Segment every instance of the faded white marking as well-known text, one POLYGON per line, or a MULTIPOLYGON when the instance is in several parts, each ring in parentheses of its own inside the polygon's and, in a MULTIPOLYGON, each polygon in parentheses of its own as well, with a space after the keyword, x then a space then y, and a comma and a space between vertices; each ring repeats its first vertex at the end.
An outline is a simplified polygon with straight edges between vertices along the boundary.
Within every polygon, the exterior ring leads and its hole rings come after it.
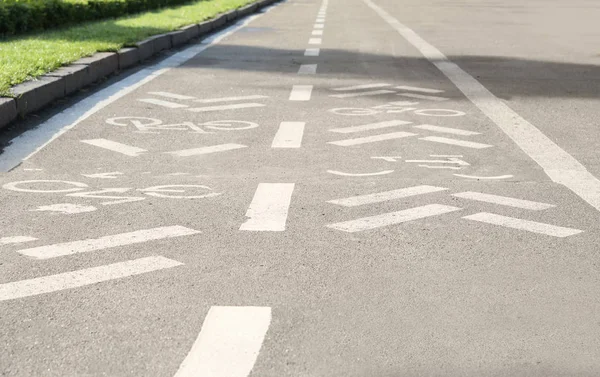
POLYGON ((92 139, 88 140, 81 140, 81 142, 98 147, 109 150, 129 156, 133 157, 137 157, 141 154, 148 151, 147 150, 133 146, 128 145, 116 142, 111 140, 105 139, 92 139))
POLYGON ((431 204, 404 210, 367 217, 349 221, 326 225, 327 227, 338 230, 348 232, 356 232, 375 229, 378 228, 430 217, 444 214, 460 210, 461 208, 437 204, 431 204))
POLYGON ((425 185, 411 187, 382 192, 339 199, 328 201, 328 203, 339 205, 347 207, 351 207, 377 203, 409 197, 448 190, 447 188, 425 185))
POLYGON ((417 135, 416 134, 405 132, 396 132, 390 133, 376 135, 365 137, 328 142, 330 144, 341 146, 350 146, 359 145, 367 143, 377 142, 390 140, 408 137, 417 135))
POLYGON ((419 167, 423 167, 431 169, 443 169, 454 170, 458 170, 463 169, 459 167, 445 166, 441 166, 423 165, 418 165, 419 167))
POLYGON ((444 92, 444 90, 435 89, 418 87, 410 86, 397 86, 396 89, 412 91, 418 92, 435 94, 444 92))
POLYGON ((407 160, 404 162, 411 163, 428 163, 449 164, 456 164, 462 166, 469 166, 471 165, 467 162, 459 158, 453 157, 451 157, 446 160, 407 160))
POLYGON ((465 192, 453 194, 451 195, 453 196, 465 199, 473 200, 502 205, 514 207, 531 210, 543 210, 555 207, 555 205, 551 204, 543 203, 509 197, 495 195, 468 191, 470 192, 465 192))
POLYGON ((557 226, 549 224, 537 222, 489 213, 484 212, 462 217, 466 219, 501 226, 550 236, 559 237, 567 237, 584 232, 582 230, 557 226))
POLYGON ((41 171, 44 169, 36 168, 25 168, 22 170, 27 171, 41 171))
POLYGON ((225 97, 217 98, 203 99, 199 99, 194 102, 205 103, 215 103, 222 102, 237 101, 252 100, 268 98, 268 96, 262 95, 248 95, 250 96, 245 96, 225 97))
POLYGON ((218 196, 223 193, 217 193, 211 192, 206 194, 198 195, 167 195, 164 193, 185 193, 185 188, 198 188, 209 191, 213 190, 210 187, 202 185, 162 185, 137 190, 149 196, 164 198, 185 199, 197 199, 208 198, 218 196))
POLYGON ((145 198, 141 197, 122 196, 108 195, 105 194, 111 194, 118 193, 122 194, 131 190, 131 188, 105 188, 100 190, 67 194, 67 196, 97 199, 117 199, 110 201, 102 202, 101 205, 110 205, 127 203, 145 200, 145 198))
POLYGON ((177 371, 174 377, 197 377, 201 376, 210 377, 248 377, 255 363, 270 325, 271 317, 271 309, 267 307, 226 307, 212 306, 205 319, 200 332, 189 353, 177 371))
POLYGON ((301 147, 304 131, 305 126, 305 122, 281 122, 280 126, 273 140, 271 147, 274 148, 299 148, 301 147))
POLYGON ((386 175, 394 172, 394 170, 386 170, 373 173, 348 173, 332 170, 327 170, 328 173, 341 176, 363 177, 369 176, 373 176, 386 175))
POLYGON ((373 159, 379 159, 383 160, 387 162, 396 162, 403 157, 399 156, 374 156, 370 158, 373 159))
POLYGON ((506 179, 511 178, 514 176, 512 175, 490 176, 491 177, 477 176, 471 175, 457 174, 453 174, 454 176, 458 176, 458 177, 471 179, 480 180, 488 180, 506 179))
POLYGON ((313 85, 293 85, 289 98, 290 101, 309 101, 311 98, 313 87, 313 85))
POLYGON ((298 74, 316 74, 317 68, 317 64, 303 64, 299 67, 298 74))
POLYGON ((324 28, 324 24, 322 24, 318 23, 314 25, 314 29, 322 29, 324 28))
POLYGON ((80 174, 83 176, 90 178, 109 179, 116 179, 119 177, 116 177, 124 174, 121 172, 106 172, 104 173, 84 174, 80 174))
POLYGON ((189 106, 187 105, 181 104, 163 100, 151 98, 145 98, 143 99, 138 99, 138 101, 146 103, 152 104, 163 107, 168 108, 174 109, 179 108, 185 108, 189 106))
POLYGON ((10 237, 4 237, 0 238, 0 245, 8 244, 12 244, 23 243, 37 240, 37 238, 28 236, 14 236, 10 237))
POLYGON ((154 256, 90 268, 54 275, 0 284, 0 301, 10 300, 75 288, 150 272, 179 266, 184 264, 179 262, 159 256, 154 256))
POLYGON ((440 102, 449 100, 449 98, 443 97, 426 95, 411 93, 398 93, 399 96, 403 96, 405 97, 419 99, 436 101, 440 102))
POLYGON ((45 206, 41 206, 36 209, 30 211, 40 211, 53 212, 57 212, 65 214, 76 214, 81 213, 92 212, 97 210, 97 208, 93 206, 88 206, 69 203, 59 203, 61 204, 56 204, 45 206))
POLYGON ((255 103, 242 103, 238 104, 223 105, 215 106, 211 106, 191 108, 186 109, 187 111, 194 112, 203 112, 218 111, 231 110, 249 108, 261 107, 265 107, 265 104, 255 103))
POLYGON ((18 253, 38 259, 48 259, 68 255, 100 250, 122 246, 169 238, 191 235, 200 233, 201 232, 181 226, 165 226, 163 227, 153 228, 101 237, 96 239, 88 239, 24 249, 17 251, 18 253))
POLYGON ((154 95, 160 96, 173 99, 184 100, 190 100, 195 99, 195 97, 183 95, 167 92, 149 92, 149 94, 154 95))
POLYGON ((313 30, 312 33, 313 36, 322 36, 323 34, 323 30, 313 30))
POLYGON ((366 96, 371 96, 395 93, 394 91, 388 90, 376 90, 372 91, 368 91, 349 93, 330 95, 331 97, 340 98, 350 98, 366 96))
POLYGON ((350 91, 367 89, 371 89, 385 87, 389 87, 390 85, 391 84, 383 83, 378 83, 376 84, 368 84, 349 86, 344 87, 334 88, 331 90, 338 91, 350 91))
POLYGON ((465 136, 479 135, 481 133, 461 129, 445 127, 444 127, 425 124, 421 125, 417 125, 412 127, 422 129, 433 131, 436 132, 452 134, 458 135, 465 136))
POLYGON ((435 137, 431 136, 429 137, 420 138, 420 140, 424 140, 434 142, 452 145, 476 149, 482 149, 492 147, 492 145, 485 144, 467 141, 449 138, 441 137, 435 137))
POLYGON ((320 45, 322 43, 322 39, 320 38, 310 38, 308 44, 313 45, 320 45))
POLYGON ((332 129, 328 130, 331 132, 342 133, 352 133, 359 132, 376 129, 406 125, 412 123, 408 121, 396 120, 391 121, 386 121, 356 126, 345 127, 332 129))
POLYGON ((310 57, 319 56, 320 54, 320 49, 318 48, 307 48, 305 51, 304 56, 312 56, 310 57))
POLYGON ((284 231, 286 228, 286 223, 291 199, 295 184, 293 183, 260 183, 258 186, 252 201, 246 213, 247 220, 241 225, 240 230, 245 231, 284 231))
POLYGON ((246 148, 248 146, 237 144, 230 143, 228 144, 223 144, 204 147, 189 149, 182 150, 170 152, 164 152, 166 153, 181 157, 185 157, 199 155, 208 154, 239 149, 246 148))

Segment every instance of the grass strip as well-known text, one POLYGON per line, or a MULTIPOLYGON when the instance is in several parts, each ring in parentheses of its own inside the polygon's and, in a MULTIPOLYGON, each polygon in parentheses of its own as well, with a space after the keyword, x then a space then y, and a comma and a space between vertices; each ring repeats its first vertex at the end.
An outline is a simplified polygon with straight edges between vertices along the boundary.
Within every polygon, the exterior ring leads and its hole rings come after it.
POLYGON ((115 51, 151 36, 175 30, 183 26, 204 21, 229 10, 239 8, 254 1, 252 0, 203 0, 185 6, 143 13, 133 16, 97 22, 93 22, 55 31, 49 31, 0 40, 0 96, 11 96, 10 87, 30 79, 37 77, 83 57, 92 55, 96 52, 115 51))

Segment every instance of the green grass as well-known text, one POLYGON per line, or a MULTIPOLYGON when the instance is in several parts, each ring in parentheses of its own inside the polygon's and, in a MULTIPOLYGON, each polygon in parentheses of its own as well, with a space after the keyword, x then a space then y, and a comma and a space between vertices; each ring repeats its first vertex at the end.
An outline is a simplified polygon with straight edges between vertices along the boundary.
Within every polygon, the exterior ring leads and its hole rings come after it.
POLYGON ((10 87, 22 82, 36 77, 70 63, 82 57, 89 56, 96 52, 117 50, 153 35, 175 30, 182 26, 199 22, 212 18, 219 13, 240 7, 252 2, 254 0, 205 0, 174 8, 154 11, 117 19, 89 23, 60 30, 42 32, 28 35, 0 40, 0 96, 11 96, 10 87))

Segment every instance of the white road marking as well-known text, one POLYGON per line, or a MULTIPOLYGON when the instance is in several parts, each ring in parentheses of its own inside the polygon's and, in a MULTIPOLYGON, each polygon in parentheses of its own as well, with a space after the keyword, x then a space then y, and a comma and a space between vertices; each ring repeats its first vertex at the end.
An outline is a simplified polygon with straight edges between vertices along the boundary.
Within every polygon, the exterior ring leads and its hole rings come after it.
POLYGON ((319 56, 320 54, 320 49, 318 48, 307 48, 305 51, 304 56, 319 56))
POLYGON ((284 231, 286 228, 286 223, 291 199, 295 184, 293 183, 260 183, 258 186, 252 201, 246 213, 247 220, 241 225, 240 230, 245 231, 284 231))
POLYGON ((302 143, 303 135, 305 126, 305 122, 281 122, 280 126, 275 136, 271 146, 273 148, 300 148, 302 143))
POLYGON ((323 34, 323 30, 313 30, 312 33, 312 35, 317 36, 322 36, 323 34))
POLYGON ((452 194, 453 196, 465 199, 473 200, 508 206, 531 210, 543 210, 555 207, 555 205, 551 204, 544 203, 531 201, 509 197, 488 194, 476 192, 464 192, 460 193, 452 194))
POLYGON ((376 84, 367 84, 350 86, 337 88, 333 88, 332 90, 337 91, 350 91, 366 89, 371 89, 385 87, 389 87, 390 85, 391 84, 383 83, 378 83, 376 84))
POLYGON ((372 96, 386 94, 395 93, 394 91, 388 90, 375 90, 373 91, 369 91, 350 93, 338 94, 334 95, 330 95, 331 97, 340 98, 349 98, 367 96, 372 96))
POLYGON ((338 230, 348 232, 356 232, 375 229, 378 228, 416 220, 448 213, 461 210, 461 208, 437 204, 431 204, 404 210, 367 217, 349 221, 326 225, 327 227, 338 230))
POLYGON ((299 69, 298 72, 298 74, 316 74, 317 68, 317 64, 302 64, 299 69))
POLYGON ((117 179, 119 175, 123 175, 123 173, 121 172, 106 172, 104 173, 84 174, 80 174, 83 176, 90 178, 109 179, 117 179))
POLYGON ((537 222, 516 218, 498 215, 496 214, 483 212, 463 217, 465 219, 482 222, 495 225, 537 233, 557 237, 566 237, 581 233, 582 230, 557 226, 549 224, 537 222))
POLYGON ((417 166, 422 167, 423 167, 431 169, 443 169, 454 170, 458 170, 462 169, 460 167, 442 166, 421 165, 420 165, 417 166))
POLYGON ((512 175, 490 176, 491 177, 477 176, 471 175, 457 174, 453 174, 454 176, 458 176, 458 177, 471 179, 480 180, 485 180, 490 179, 488 180, 505 179, 511 178, 514 176, 512 175))
POLYGON ((317 18, 315 21, 315 23, 323 23, 325 22, 325 18, 324 17, 319 17, 321 18, 317 18))
POLYGON ((293 85, 289 98, 290 101, 309 101, 311 98, 313 87, 313 85, 293 85))
POLYGON ((438 157, 455 158, 461 158, 464 156, 462 155, 441 155, 433 154, 429 156, 432 157, 438 157))
POLYGON ((152 104, 167 108, 175 109, 176 108, 183 108, 190 107, 187 105, 158 99, 150 98, 144 98, 142 99, 138 99, 138 101, 152 104))
POLYGON ((174 377, 248 377, 255 363, 270 325, 271 317, 271 307, 226 307, 212 306, 205 319, 200 332, 190 351, 176 373, 174 377))
POLYGON ((17 251, 18 253, 38 259, 46 259, 68 255, 100 250, 122 246, 169 238, 191 235, 200 233, 201 232, 181 226, 165 226, 161 227, 141 230, 101 237, 96 239, 88 239, 24 249, 17 251))
POLYGON ((373 173, 348 173, 332 170, 327 170, 327 172, 334 175, 345 176, 361 177, 372 176, 386 175, 394 172, 394 170, 386 170, 373 173))
POLYGON ((447 188, 424 185, 410 187, 389 191, 388 191, 339 199, 328 201, 328 203, 334 204, 347 207, 352 207, 383 202, 393 200, 419 195, 438 192, 448 190, 447 188))
POLYGON ((458 135, 465 136, 479 135, 480 133, 472 131, 460 129, 445 127, 438 126, 432 125, 425 124, 421 125, 417 125, 412 127, 422 129, 433 131, 436 132, 452 134, 458 135))
POLYGON ((412 91, 426 93, 435 94, 444 92, 443 90, 427 88, 408 86, 397 86, 396 89, 412 91))
POLYGON ((195 99, 195 97, 177 94, 172 93, 168 92, 149 92, 149 94, 160 96, 173 99, 184 100, 190 100, 195 99))
POLYGON ((205 107, 189 108, 185 110, 195 112, 203 112, 218 111, 249 108, 261 107, 265 107, 265 104, 255 103, 242 103, 240 104, 232 104, 228 105, 210 106, 205 107))
POLYGON ((41 206, 36 209, 30 211, 40 211, 57 212, 65 214, 74 214, 81 213, 92 212, 97 210, 97 208, 93 206, 89 206, 81 205, 70 203, 59 203, 61 204, 56 204, 45 206, 41 206))
POLYGON ((0 238, 0 245, 9 244, 14 244, 28 242, 37 240, 37 238, 28 236, 14 236, 10 237, 4 237, 0 238))
POLYGON ((405 132, 396 132, 390 133, 376 135, 365 137, 328 142, 330 144, 341 146, 350 146, 359 145, 367 143, 377 142, 415 136, 416 134, 405 132))
POLYGON ((199 99, 193 102, 206 103, 215 103, 222 102, 235 101, 252 100, 268 98, 268 96, 262 95, 248 95, 250 96, 245 96, 225 97, 217 98, 203 99, 199 99))
POLYGON ((446 101, 450 99, 446 97, 444 97, 426 95, 411 93, 398 93, 399 96, 403 96, 409 98, 437 101, 446 101))
POLYGON ((322 43, 322 39, 320 38, 310 38, 308 44, 313 45, 320 45, 322 43))
POLYGON ((324 28, 324 24, 322 24, 318 23, 314 25, 314 29, 322 29, 324 28))
POLYGON ((352 133, 359 132, 376 129, 406 125, 412 123, 408 121, 396 120, 391 121, 386 121, 356 126, 338 128, 330 129, 329 132, 344 133, 352 133))
POLYGON ((403 157, 399 156, 372 156, 371 159, 379 159, 383 160, 387 162, 396 162, 403 157))
POLYGON ((88 140, 81 140, 81 142, 98 147, 109 150, 129 156, 136 157, 145 152, 147 152, 147 150, 133 146, 128 145, 120 143, 106 139, 92 139, 88 140))
POLYGON ((41 171, 44 169, 36 168, 25 168, 22 170, 27 171, 41 171))
POLYGON ((430 136, 428 137, 420 138, 420 140, 424 140, 434 142, 446 144, 459 146, 471 148, 476 149, 480 149, 492 147, 492 145, 485 144, 467 141, 449 138, 441 137, 436 137, 430 136))
POLYGON ((222 144, 204 147, 188 149, 176 151, 168 152, 164 152, 166 153, 181 157, 186 157, 198 155, 208 154, 239 149, 246 148, 248 146, 237 144, 230 143, 226 144, 222 144))
POLYGON ((127 277, 183 265, 182 263, 159 256, 154 256, 90 268, 54 275, 7 283, 0 284, 0 301, 10 300, 32 296, 85 286, 98 283, 127 277))
POLYGON ((445 160, 407 160, 404 162, 413 163, 428 163, 449 164, 456 164, 462 166, 469 166, 471 165, 467 162, 458 158, 452 157, 445 160))
POLYGON ((522 117, 456 64, 451 62, 443 53, 423 39, 412 30, 400 22, 370 0, 363 0, 401 35, 414 46, 433 64, 476 106, 487 116, 527 154, 542 167, 547 175, 555 182, 565 186, 600 212, 600 181, 585 168, 582 164, 552 141, 537 128, 522 117))

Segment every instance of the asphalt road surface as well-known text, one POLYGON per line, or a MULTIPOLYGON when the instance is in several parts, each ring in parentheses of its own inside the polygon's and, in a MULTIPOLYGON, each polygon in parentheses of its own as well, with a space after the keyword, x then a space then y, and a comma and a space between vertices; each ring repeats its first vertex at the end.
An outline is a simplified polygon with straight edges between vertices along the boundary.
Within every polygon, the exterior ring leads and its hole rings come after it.
POLYGON ((5 376, 399 377, 410 376, 600 376, 600 87, 600 4, 592 0, 520 1, 368 0, 289 0, 244 20, 214 36, 117 79, 45 117, 38 126, 14 138, 0 156, 0 375, 5 376))

